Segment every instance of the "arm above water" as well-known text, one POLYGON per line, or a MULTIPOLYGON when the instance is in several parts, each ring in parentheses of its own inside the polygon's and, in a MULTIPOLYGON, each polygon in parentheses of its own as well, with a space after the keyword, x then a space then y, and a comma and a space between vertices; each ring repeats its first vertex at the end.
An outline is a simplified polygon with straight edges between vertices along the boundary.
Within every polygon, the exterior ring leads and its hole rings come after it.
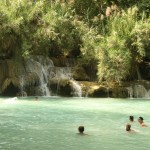
POLYGON ((141 127, 148 127, 148 125, 147 125, 143 123, 142 122, 141 127))

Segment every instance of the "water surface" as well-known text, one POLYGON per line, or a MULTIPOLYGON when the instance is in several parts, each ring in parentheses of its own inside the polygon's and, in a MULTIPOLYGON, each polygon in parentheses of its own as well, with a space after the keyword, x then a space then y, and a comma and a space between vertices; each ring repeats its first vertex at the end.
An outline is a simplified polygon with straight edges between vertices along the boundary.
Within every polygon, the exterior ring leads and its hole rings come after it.
POLYGON ((0 98, 0 150, 150 150, 149 138, 150 140, 150 127, 145 128, 141 128, 138 123, 137 120, 139 116, 143 117, 146 124, 150 125, 150 101, 147 99, 108 99, 74 98, 53 98, 51 97, 47 98, 41 97, 36 101, 32 98, 22 98, 15 100, 0 98), (138 133, 130 134, 125 131, 125 125, 128 121, 128 115, 134 115, 136 121, 132 124, 132 128, 138 133), (77 134, 77 129, 79 125, 85 125, 85 132, 89 136, 81 136, 77 134))

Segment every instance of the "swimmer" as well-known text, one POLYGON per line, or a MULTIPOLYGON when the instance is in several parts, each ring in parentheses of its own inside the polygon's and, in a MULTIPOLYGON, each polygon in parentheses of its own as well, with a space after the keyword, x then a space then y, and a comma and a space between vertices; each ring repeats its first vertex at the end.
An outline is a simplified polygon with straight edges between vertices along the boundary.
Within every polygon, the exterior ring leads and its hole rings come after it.
POLYGON ((84 133, 84 126, 79 126, 78 129, 79 133, 77 134, 84 135, 88 135, 84 133))
POLYGON ((134 116, 129 116, 129 118, 130 122, 134 122, 134 116))
POLYGON ((142 121, 144 120, 143 117, 139 117, 138 120, 139 123, 141 127, 147 127, 147 125, 142 121))
POLYGON ((135 133, 135 131, 131 129, 131 124, 127 123, 129 124, 126 124, 126 131, 130 133, 135 133))

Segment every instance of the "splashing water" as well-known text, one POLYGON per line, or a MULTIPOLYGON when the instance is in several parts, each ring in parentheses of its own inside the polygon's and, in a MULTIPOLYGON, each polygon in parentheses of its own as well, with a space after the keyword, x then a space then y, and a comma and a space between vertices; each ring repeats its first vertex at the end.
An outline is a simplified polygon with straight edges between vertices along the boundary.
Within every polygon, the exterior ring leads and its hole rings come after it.
POLYGON ((82 97, 82 91, 81 87, 78 82, 77 82, 73 80, 71 80, 72 85, 73 89, 73 96, 78 97, 82 97))

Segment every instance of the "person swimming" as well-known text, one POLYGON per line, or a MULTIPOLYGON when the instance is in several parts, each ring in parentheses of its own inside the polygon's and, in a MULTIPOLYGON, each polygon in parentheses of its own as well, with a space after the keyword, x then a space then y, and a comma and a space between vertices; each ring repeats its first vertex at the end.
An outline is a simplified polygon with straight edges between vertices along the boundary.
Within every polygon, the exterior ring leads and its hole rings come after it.
POLYGON ((130 122, 134 122, 134 116, 129 116, 129 118, 130 122))
POLYGON ((144 123, 143 119, 144 121, 143 117, 139 117, 138 120, 139 123, 141 127, 146 127, 148 126, 144 123))
POLYGON ((129 124, 126 124, 126 131, 132 133, 136 132, 135 131, 131 129, 131 124, 127 123, 129 124))
POLYGON ((78 134, 83 135, 87 135, 89 134, 85 134, 84 131, 84 126, 79 126, 78 129, 79 133, 78 134))
POLYGON ((78 128, 79 134, 84 134, 84 126, 79 126, 78 128))
POLYGON ((132 125, 128 124, 126 126, 126 131, 131 131, 131 126, 132 125))

